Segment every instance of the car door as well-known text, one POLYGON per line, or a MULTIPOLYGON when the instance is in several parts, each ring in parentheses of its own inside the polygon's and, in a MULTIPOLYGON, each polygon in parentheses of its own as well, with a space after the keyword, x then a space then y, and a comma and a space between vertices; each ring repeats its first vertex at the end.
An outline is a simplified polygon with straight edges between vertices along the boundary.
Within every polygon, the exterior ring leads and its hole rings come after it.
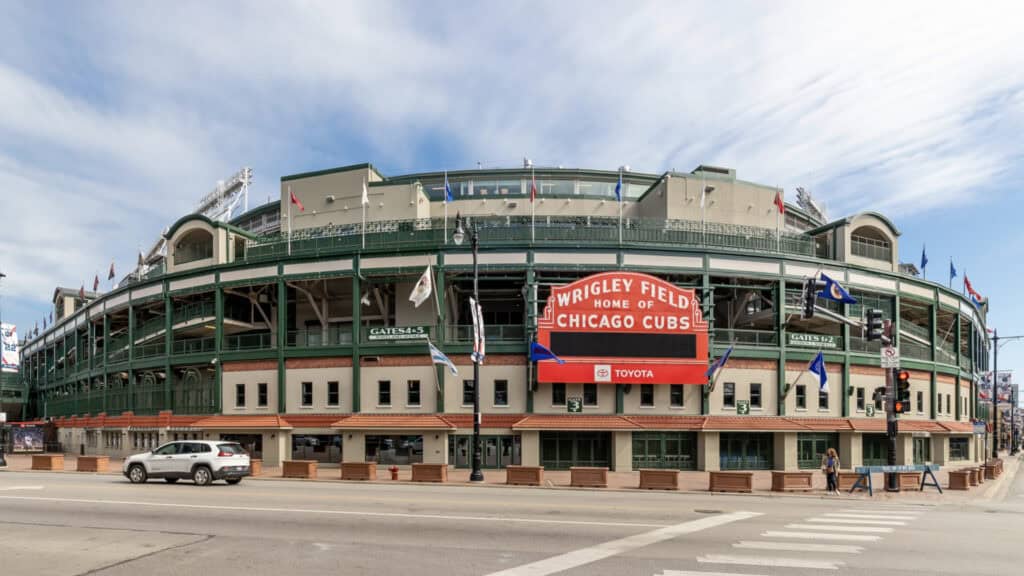
POLYGON ((180 443, 172 442, 159 447, 152 452, 148 460, 150 475, 161 475, 166 474, 172 471, 175 464, 174 460, 179 450, 180 443))
POLYGON ((182 442, 179 451, 173 460, 172 473, 185 476, 191 473, 192 466, 199 457, 199 453, 202 449, 202 445, 194 442, 182 442))

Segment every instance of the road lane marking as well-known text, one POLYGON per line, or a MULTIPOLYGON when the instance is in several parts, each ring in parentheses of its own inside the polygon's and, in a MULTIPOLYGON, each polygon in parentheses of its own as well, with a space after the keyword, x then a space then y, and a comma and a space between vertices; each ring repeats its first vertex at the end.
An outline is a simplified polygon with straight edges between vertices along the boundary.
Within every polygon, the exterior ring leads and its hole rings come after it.
POLYGON ((890 526, 906 526, 907 523, 903 521, 891 520, 858 519, 840 518, 808 518, 806 522, 819 523, 844 524, 865 525, 890 526))
POLYGON ((865 533, 892 533, 895 529, 887 527, 873 527, 851 526, 836 525, 814 524, 789 524, 784 527, 788 529, 807 530, 814 530, 840 532, 865 533))
POLYGON ((816 569, 829 570, 837 570, 846 563, 841 561, 829 560, 813 560, 794 558, 762 557, 752 557, 717 554, 702 556, 697 558, 698 563, 709 563, 754 566, 775 567, 816 569))
POLYGON ((894 515, 882 515, 842 513, 828 513, 823 516, 831 518, 844 518, 870 520, 870 519, 885 520, 906 520, 910 521, 917 520, 918 516, 894 515))
POLYGON ((848 545, 826 544, 818 544, 802 542, 780 542, 758 541, 741 541, 733 544, 733 548, 747 549, 810 552, 830 552, 856 554, 863 552, 864 548, 860 546, 848 545))
POLYGON ((677 570, 666 570, 659 574, 654 575, 657 576, 763 576, 761 575, 745 573, 743 574, 735 573, 713 572, 699 571, 677 570))
POLYGON ((867 513, 892 512, 903 514, 920 514, 927 511, 922 509, 920 506, 914 507, 889 507, 877 506, 879 507, 852 509, 842 509, 841 512, 867 513))
POLYGON ((533 524, 639 528, 660 528, 673 527, 662 524, 541 519, 496 516, 475 516, 377 512, 365 511, 312 509, 190 504, 178 503, 161 503, 155 502, 67 498, 16 496, 8 496, 0 495, 0 500, 12 500, 110 505, 146 506, 150 507, 251 512, 296 513, 308 514, 394 518, 463 521, 503 522, 533 524))
POLYGON ((836 534, 817 532, 802 532, 780 531, 767 531, 761 534, 762 537, 781 538, 791 538, 804 540, 847 541, 873 542, 881 540, 880 536, 853 534, 836 534))
POLYGON ((543 576, 568 570, 633 550, 696 532, 755 517, 762 514, 753 512, 732 512, 665 527, 580 549, 527 564, 489 574, 488 576, 543 576))
POLYGON ((44 487, 40 485, 36 485, 34 486, 18 486, 4 487, 0 487, 0 491, 28 490, 42 490, 44 487))

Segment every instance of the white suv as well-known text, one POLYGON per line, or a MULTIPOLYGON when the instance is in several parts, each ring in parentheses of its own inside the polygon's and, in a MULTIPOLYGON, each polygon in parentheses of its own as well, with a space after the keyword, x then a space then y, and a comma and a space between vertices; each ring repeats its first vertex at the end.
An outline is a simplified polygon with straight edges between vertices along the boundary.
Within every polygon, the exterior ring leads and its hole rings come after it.
POLYGON ((122 473, 133 483, 144 483, 150 478, 162 478, 169 483, 174 483, 183 478, 191 478, 196 485, 207 485, 218 479, 223 479, 229 484, 238 484, 243 477, 251 474, 250 457, 238 443, 223 441, 175 441, 163 445, 150 452, 130 456, 123 461, 122 473))

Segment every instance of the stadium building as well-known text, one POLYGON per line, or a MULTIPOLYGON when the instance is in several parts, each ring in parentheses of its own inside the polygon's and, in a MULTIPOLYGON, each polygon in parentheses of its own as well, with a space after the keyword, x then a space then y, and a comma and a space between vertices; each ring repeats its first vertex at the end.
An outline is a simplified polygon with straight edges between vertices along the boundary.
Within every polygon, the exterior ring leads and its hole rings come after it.
POLYGON ((54 293, 55 323, 24 341, 21 370, 29 392, 27 416, 52 421, 64 449, 121 456, 179 438, 229 438, 244 442, 268 465, 295 458, 325 461, 430 462, 468 468, 473 418, 473 257, 469 242, 454 242, 457 215, 479 239, 479 295, 486 342, 479 383, 484 468, 538 464, 554 470, 581 465, 627 470, 660 466, 685 470, 818 468, 824 447, 837 447, 846 466, 886 463, 885 411, 874 391, 885 384, 878 341, 866 341, 860 330, 821 314, 805 320, 800 313, 803 279, 823 272, 846 287, 858 304, 818 301, 837 315, 859 320, 865 308, 881 309, 897 333, 901 367, 911 372, 911 410, 900 418, 898 462, 946 464, 984 459, 986 436, 975 434, 974 421, 987 415, 976 400, 978 377, 989 368, 984 312, 961 294, 902 270, 898 258, 899 230, 886 216, 869 211, 829 220, 802 189, 797 203, 783 203, 778 189, 737 179, 735 170, 702 165, 689 173, 640 174, 636 172, 537 168, 457 171, 385 176, 369 163, 281 177, 280 199, 224 222, 192 213, 165 230, 161 250, 145 255, 138 270, 108 294, 59 289, 54 293), (546 345, 566 363, 529 360, 530 341, 546 345), (806 368, 820 350, 827 364, 825 389, 806 368), (710 385, 704 371, 731 346, 732 355, 710 385), (427 339, 453 361, 458 373, 431 361, 427 339))

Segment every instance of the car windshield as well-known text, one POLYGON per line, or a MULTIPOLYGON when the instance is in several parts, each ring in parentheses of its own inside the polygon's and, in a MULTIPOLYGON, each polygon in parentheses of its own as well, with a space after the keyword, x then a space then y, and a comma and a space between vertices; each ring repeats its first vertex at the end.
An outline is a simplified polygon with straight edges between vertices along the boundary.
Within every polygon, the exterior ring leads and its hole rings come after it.
POLYGON ((246 454, 245 450, 244 450, 240 444, 234 443, 225 443, 223 444, 218 444, 218 448, 221 452, 238 455, 239 454, 246 454))

